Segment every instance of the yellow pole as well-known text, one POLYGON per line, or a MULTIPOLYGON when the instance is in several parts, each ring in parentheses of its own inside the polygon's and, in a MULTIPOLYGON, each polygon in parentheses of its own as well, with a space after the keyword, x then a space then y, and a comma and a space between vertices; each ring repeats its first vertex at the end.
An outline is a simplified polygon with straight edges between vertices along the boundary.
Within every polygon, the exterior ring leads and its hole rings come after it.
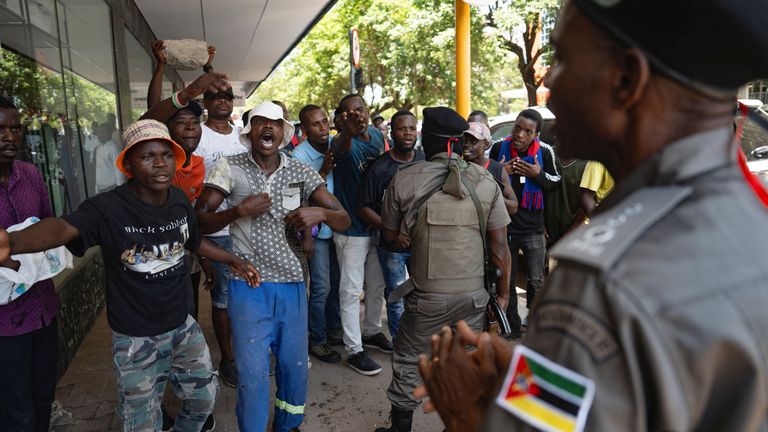
POLYGON ((471 100, 470 91, 470 79, 471 75, 470 68, 470 5, 463 0, 456 0, 456 31, 455 35, 456 47, 456 110, 461 116, 466 118, 470 111, 471 100))

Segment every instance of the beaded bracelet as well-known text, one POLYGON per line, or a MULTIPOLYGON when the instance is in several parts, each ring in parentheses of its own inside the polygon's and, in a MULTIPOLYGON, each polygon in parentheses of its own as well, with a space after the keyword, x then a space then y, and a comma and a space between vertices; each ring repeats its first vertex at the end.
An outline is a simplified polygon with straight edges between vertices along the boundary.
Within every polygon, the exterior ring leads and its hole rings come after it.
POLYGON ((188 106, 188 102, 187 104, 181 104, 180 100, 179 99, 179 95, 181 91, 174 93, 171 99, 173 104, 176 109, 180 109, 184 108, 188 106))

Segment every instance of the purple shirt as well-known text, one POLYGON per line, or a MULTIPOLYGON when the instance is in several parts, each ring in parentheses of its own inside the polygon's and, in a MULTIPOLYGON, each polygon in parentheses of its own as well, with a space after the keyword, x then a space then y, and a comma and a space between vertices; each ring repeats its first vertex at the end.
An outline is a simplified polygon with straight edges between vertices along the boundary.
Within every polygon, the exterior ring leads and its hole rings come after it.
MULTIPOLYGON (((16 160, 12 164, 7 187, 0 186, 0 227, 6 228, 12 225, 22 222, 32 216, 43 218, 52 216, 52 212, 48 193, 41 175, 35 166, 29 163, 16 160)), ((14 336, 29 333, 49 325, 57 313, 60 305, 58 296, 51 279, 46 279, 37 283, 24 294, 15 300, 5 305, 0 305, 0 336, 14 336)))

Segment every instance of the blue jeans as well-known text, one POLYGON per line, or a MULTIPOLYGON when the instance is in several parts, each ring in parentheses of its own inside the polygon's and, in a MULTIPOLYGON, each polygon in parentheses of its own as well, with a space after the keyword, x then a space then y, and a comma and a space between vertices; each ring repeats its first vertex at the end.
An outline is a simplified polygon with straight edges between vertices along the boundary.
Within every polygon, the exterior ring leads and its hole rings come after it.
POLYGON ((236 408, 239 430, 243 432, 263 431, 267 428, 270 406, 270 379, 269 375, 270 351, 275 355, 277 364, 275 373, 276 389, 273 427, 276 432, 285 432, 302 425, 307 394, 308 357, 307 336, 307 299, 304 281, 282 283, 264 282, 257 288, 250 287, 243 280, 230 279, 228 313, 231 323, 235 356, 239 374, 236 408))
MULTIPOLYGON (((211 263, 216 273, 216 281, 214 287, 210 290, 212 305, 219 309, 227 309, 228 301, 229 269, 227 265, 213 260, 211 263)), ((214 243, 221 248, 231 253, 232 251, 232 242, 229 235, 223 236, 210 236, 206 238, 214 243)))
POLYGON ((404 310, 404 304, 402 299, 392 302, 389 301, 389 295, 395 288, 407 279, 407 266, 410 256, 410 252, 394 252, 388 251, 379 246, 378 249, 378 257, 380 262, 385 283, 385 298, 387 305, 387 315, 390 334, 394 342, 398 332, 400 319, 404 310))
POLYGON ((341 328, 339 305, 339 286, 340 274, 333 239, 316 239, 314 243, 314 253, 309 262, 310 276, 309 315, 309 332, 311 344, 317 345, 327 343, 327 333, 337 333, 341 328))
POLYGON ((521 327, 521 319, 518 312, 518 302, 515 287, 519 251, 522 250, 526 261, 527 275, 526 293, 527 307, 529 310, 533 307, 536 295, 543 286, 544 276, 544 268, 546 256, 546 248, 544 234, 526 234, 524 235, 508 235, 509 247, 512 257, 512 261, 510 283, 510 299, 507 311, 507 316, 513 331, 519 331, 521 327))

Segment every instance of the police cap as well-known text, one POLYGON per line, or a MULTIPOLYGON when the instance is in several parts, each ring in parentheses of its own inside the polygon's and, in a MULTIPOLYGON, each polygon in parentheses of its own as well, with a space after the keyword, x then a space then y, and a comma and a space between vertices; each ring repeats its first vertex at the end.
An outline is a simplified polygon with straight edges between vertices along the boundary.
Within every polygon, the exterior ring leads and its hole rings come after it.
POLYGON ((423 110, 422 139, 422 144, 426 150, 435 145, 439 145, 444 147, 450 138, 463 138, 463 132, 469 128, 468 122, 452 109, 445 107, 428 107, 423 110))
POLYGON ((720 96, 727 95, 733 96, 739 87, 750 81, 768 77, 768 27, 765 22, 768 15, 768 0, 573 0, 574 4, 590 19, 625 45, 642 49, 655 69, 663 74, 703 93, 720 96))

